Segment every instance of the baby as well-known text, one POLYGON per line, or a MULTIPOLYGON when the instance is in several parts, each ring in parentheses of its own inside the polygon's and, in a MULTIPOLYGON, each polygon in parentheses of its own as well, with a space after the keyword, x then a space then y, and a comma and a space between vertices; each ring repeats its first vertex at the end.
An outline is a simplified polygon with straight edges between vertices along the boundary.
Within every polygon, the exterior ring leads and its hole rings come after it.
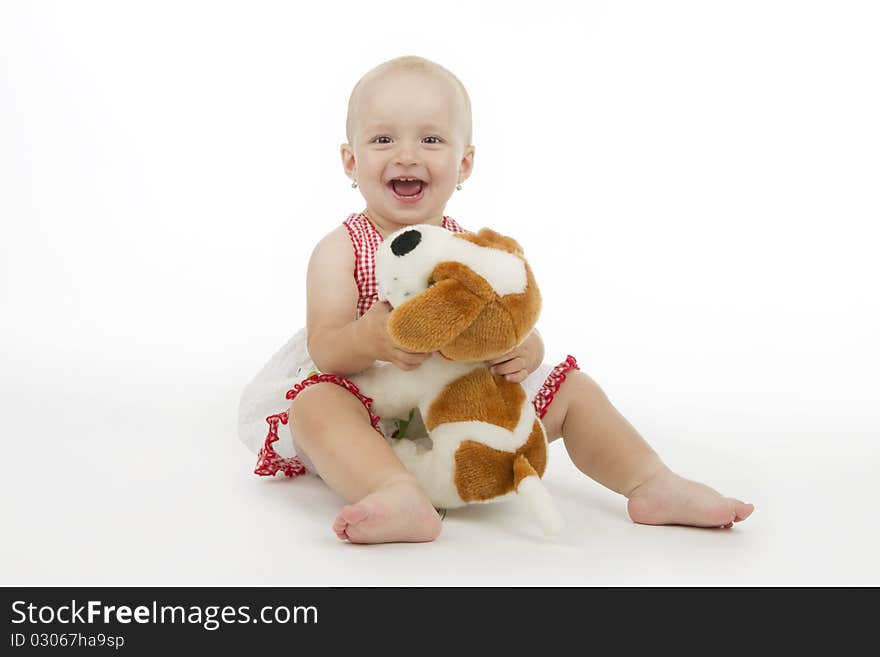
MULTIPOLYGON (((346 143, 341 146, 342 167, 366 200, 366 208, 326 235, 313 249, 307 272, 307 325, 272 358, 243 393, 240 411, 240 436, 259 456, 257 473, 268 475, 281 470, 291 476, 312 470, 347 501, 332 525, 339 539, 360 543, 432 541, 441 533, 441 519, 424 492, 395 455, 385 437, 395 431, 393 420, 374 418, 368 401, 348 378, 381 359, 407 371, 416 368, 431 355, 400 350, 385 329, 391 306, 378 301, 373 260, 378 243, 402 227, 425 222, 458 233, 464 229, 443 213, 449 198, 471 174, 474 157, 469 96, 461 82, 448 70, 423 58, 407 56, 394 59, 373 68, 356 84, 349 99, 346 143)), ((609 401, 595 381, 579 370, 573 357, 556 366, 543 363, 544 346, 536 330, 511 353, 487 363, 492 373, 523 384, 551 441, 561 437, 575 466, 589 477, 628 498, 628 514, 635 523, 728 527, 752 514, 753 506, 676 475, 609 401)), ((493 219, 479 221, 500 230, 493 219)))

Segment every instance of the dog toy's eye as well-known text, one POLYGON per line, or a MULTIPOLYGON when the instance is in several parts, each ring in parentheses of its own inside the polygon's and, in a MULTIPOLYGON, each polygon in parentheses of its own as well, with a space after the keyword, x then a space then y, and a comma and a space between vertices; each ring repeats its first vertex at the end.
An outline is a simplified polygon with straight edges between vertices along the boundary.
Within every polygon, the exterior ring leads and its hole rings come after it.
POLYGON ((436 282, 432 279, 429 279, 427 282, 428 287, 432 287, 435 283, 436 282))

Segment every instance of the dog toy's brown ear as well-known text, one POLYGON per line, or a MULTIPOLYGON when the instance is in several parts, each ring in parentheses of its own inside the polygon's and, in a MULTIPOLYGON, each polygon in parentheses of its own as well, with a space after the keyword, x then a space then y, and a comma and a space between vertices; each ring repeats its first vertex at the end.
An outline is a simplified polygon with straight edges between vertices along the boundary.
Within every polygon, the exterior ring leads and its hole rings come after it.
MULTIPOLYGON (((499 297, 484 279, 465 266, 455 263, 443 263, 442 267, 454 265, 460 269, 456 275, 463 285, 482 296, 487 302, 473 321, 443 347, 442 354, 453 360, 469 361, 488 360, 506 354, 522 341, 532 329, 540 313, 541 296, 528 263, 523 262, 526 273, 526 289, 521 293, 510 294, 499 297)), ((499 235, 483 228, 475 237, 479 239, 488 232, 508 242, 502 243, 493 240, 491 248, 502 246, 519 248, 514 240, 499 235)))
POLYGON ((524 252, 518 242, 512 238, 496 232, 489 228, 483 228, 477 233, 477 237, 484 241, 486 245, 501 249, 518 255, 523 256, 524 252))
POLYGON ((444 262, 435 267, 427 290, 394 309, 389 317, 388 330, 394 341, 404 348, 420 352, 429 352, 439 350, 453 340, 469 327, 496 295, 488 283, 466 266, 456 262, 444 262))
POLYGON ((393 339, 403 348, 420 352, 438 351, 451 360, 475 361, 495 358, 508 352, 525 339, 537 320, 541 304, 541 297, 530 268, 524 259, 522 249, 516 241, 484 227, 477 233, 456 234, 456 239, 463 239, 481 247, 501 250, 515 255, 522 261, 526 274, 526 285, 523 292, 499 296, 487 281, 466 265, 453 261, 442 262, 433 269, 428 289, 394 309, 389 319, 388 328, 393 339))
POLYGON ((512 238, 503 235, 489 228, 482 228, 476 233, 466 233, 457 235, 458 238, 466 240, 479 246, 494 248, 524 257, 524 251, 517 241, 512 238))
POLYGON ((510 295, 500 299, 488 282, 464 264, 450 261, 441 263, 432 271, 432 279, 436 282, 424 292, 396 308, 389 317, 389 332, 394 340, 404 348, 421 352, 440 351, 446 357, 454 360, 473 361, 490 359, 507 353, 523 340, 535 323, 540 307, 540 296, 529 268, 526 266, 528 285, 525 293, 510 295))

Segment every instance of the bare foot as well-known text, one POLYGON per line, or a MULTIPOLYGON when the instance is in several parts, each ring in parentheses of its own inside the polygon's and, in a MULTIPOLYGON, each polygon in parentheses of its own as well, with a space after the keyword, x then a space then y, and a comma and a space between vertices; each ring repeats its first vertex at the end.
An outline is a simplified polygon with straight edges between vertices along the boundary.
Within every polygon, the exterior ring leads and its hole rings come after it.
POLYGON ((732 527, 734 522, 745 520, 754 510, 754 506, 736 499, 725 497, 710 487, 681 477, 668 469, 664 469, 634 489, 629 496, 628 511, 631 518, 635 523, 655 525, 673 524, 703 527, 732 527))
POLYGON ((341 540, 347 540, 353 543, 418 542, 432 541, 439 535, 441 528, 441 519, 424 492, 412 477, 407 475, 394 479, 378 490, 366 496, 356 504, 343 507, 333 524, 333 530, 341 540))

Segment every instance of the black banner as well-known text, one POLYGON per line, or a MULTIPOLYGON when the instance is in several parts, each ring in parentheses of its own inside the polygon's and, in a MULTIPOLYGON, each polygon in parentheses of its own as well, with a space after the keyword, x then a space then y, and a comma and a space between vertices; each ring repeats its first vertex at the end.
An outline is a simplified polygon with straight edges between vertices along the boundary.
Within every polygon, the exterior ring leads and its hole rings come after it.
POLYGON ((175 654, 190 649, 252 652, 315 649, 331 654, 356 652, 398 654, 449 647, 455 655, 483 646, 494 653, 507 646, 519 652, 605 644, 619 645, 628 652, 636 646, 667 642, 674 637, 687 641, 726 639, 744 634, 760 636, 764 648, 768 639, 776 639, 789 647, 808 638, 811 648, 856 646, 876 616, 876 592, 836 589, 578 588, 338 588, 200 587, 10 587, 1 589, 5 634, 0 641, 0 655, 52 651, 56 654, 175 654), (858 593, 867 594, 870 604, 856 603, 858 593))

